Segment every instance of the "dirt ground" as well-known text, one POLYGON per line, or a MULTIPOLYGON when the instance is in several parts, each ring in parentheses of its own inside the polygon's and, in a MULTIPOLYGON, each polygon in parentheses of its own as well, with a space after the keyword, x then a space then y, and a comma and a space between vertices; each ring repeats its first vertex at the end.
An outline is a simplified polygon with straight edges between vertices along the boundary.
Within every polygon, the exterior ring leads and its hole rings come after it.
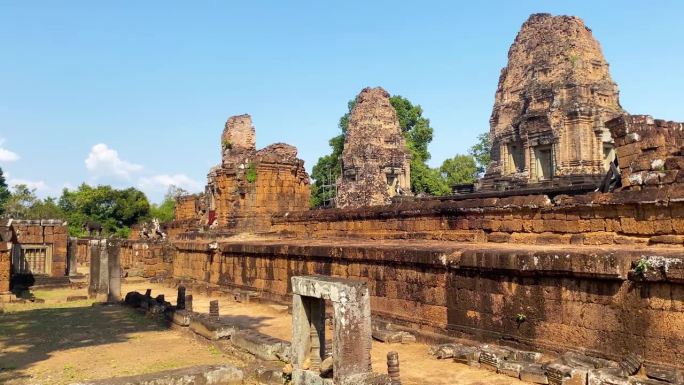
MULTIPOLYGON (((90 300, 66 302, 66 297, 72 295, 85 295, 85 289, 38 290, 33 295, 46 301, 42 304, 8 304, 0 316, 0 383, 11 385, 60 385, 88 379, 97 379, 147 373, 195 365, 228 363, 243 367, 245 362, 238 357, 221 351, 181 331, 160 324, 131 309, 118 306, 93 306, 90 300)), ((511 385, 524 383, 509 377, 455 363, 450 360, 436 360, 427 354, 428 346, 423 344, 389 345, 374 341, 372 350, 373 370, 386 373, 386 353, 391 350, 399 352, 402 383, 408 385, 511 385)), ((291 333, 291 319, 286 306, 251 303, 237 303, 226 297, 219 297, 221 316, 244 328, 252 328, 281 339, 289 340, 291 333)), ((164 294, 168 301, 175 302, 176 290, 162 285, 143 283, 124 283, 122 293, 137 290, 142 292, 151 287, 153 295, 164 294)), ((205 295, 187 292, 194 295, 194 311, 208 312, 210 298, 205 295)))

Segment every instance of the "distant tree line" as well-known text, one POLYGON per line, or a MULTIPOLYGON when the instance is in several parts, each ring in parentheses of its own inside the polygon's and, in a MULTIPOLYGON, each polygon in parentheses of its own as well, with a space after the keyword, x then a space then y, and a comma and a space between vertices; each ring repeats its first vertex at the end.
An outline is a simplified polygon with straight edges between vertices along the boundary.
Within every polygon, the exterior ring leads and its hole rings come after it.
POLYGON ((188 194, 183 190, 172 185, 160 204, 151 203, 143 192, 135 188, 117 189, 107 185, 91 186, 84 183, 72 190, 65 188, 59 198, 48 197, 43 199, 37 197, 36 191, 23 184, 16 185, 11 188, 7 185, 2 169, 0 169, 0 216, 8 218, 23 219, 62 219, 68 222, 70 236, 83 236, 88 235, 84 225, 95 222, 101 225, 104 236, 128 237, 133 226, 157 218, 162 222, 173 220, 176 196, 188 194))
MULTIPOLYGON (((415 105, 407 99, 398 95, 390 97, 390 102, 396 111, 400 127, 405 137, 407 146, 412 156, 410 165, 411 169, 411 188, 413 193, 438 196, 451 194, 451 186, 458 184, 474 183, 477 179, 479 174, 483 173, 489 162, 489 154, 490 146, 488 133, 484 133, 478 136, 477 143, 471 147, 468 154, 458 154, 451 158, 445 160, 439 168, 431 168, 427 163, 431 156, 428 147, 433 138, 433 130, 428 119, 423 116, 423 111, 420 105, 415 105)), ((330 139, 329 144, 332 150, 330 154, 320 157, 313 167, 311 176, 313 180, 310 205, 317 208, 333 197, 334 190, 324 186, 334 185, 341 172, 340 160, 347 131, 351 112, 355 104, 355 100, 350 100, 347 106, 347 111, 340 119, 338 124, 341 134, 330 139)))

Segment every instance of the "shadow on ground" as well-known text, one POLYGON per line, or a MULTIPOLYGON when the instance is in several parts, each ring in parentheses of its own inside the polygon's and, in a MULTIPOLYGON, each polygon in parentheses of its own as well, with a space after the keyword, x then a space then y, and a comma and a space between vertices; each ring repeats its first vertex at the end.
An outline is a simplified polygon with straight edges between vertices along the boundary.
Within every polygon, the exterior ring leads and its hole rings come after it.
MULTIPOLYGON (((25 370, 35 364, 48 359, 56 352, 72 349, 125 342, 133 338, 135 334, 167 330, 169 325, 148 318, 143 314, 131 308, 115 305, 111 306, 95 305, 96 306, 41 308, 0 314, 0 384, 11 379, 29 378, 25 370)), ((231 316, 226 314, 222 319, 241 328, 257 328, 271 317, 231 316)), ((87 365, 87 362, 74 364, 87 365)))

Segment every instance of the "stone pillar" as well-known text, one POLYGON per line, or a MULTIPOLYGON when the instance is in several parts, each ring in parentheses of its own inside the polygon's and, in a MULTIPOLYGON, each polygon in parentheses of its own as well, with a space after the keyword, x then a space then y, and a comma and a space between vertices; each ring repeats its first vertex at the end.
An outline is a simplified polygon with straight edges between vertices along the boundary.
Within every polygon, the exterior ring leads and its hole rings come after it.
POLYGON ((100 249, 98 240, 90 240, 88 246, 90 250, 89 279, 88 294, 90 298, 95 298, 97 295, 99 287, 100 267, 100 249))
POLYGON ((68 241, 67 258, 68 272, 68 276, 73 276, 77 275, 77 269, 78 261, 77 263, 78 247, 78 239, 74 237, 69 237, 68 241))
POLYGON ((185 301, 186 297, 185 296, 186 288, 183 286, 179 286, 177 290, 177 294, 176 309, 179 310, 184 310, 185 308, 185 301))
POLYGON ((185 295, 184 306, 185 304, 184 309, 190 312, 194 311, 193 310, 193 296, 191 295, 185 295))
POLYGON ((210 303, 209 313, 210 317, 219 319, 218 318, 220 317, 219 310, 219 304, 218 300, 211 300, 210 303))
POLYGON ((309 302, 311 298, 302 296, 297 294, 293 294, 292 321, 292 333, 291 358, 293 367, 301 368, 304 362, 307 358, 311 350, 311 346, 309 313, 310 309, 309 302))
POLYGON ((320 370, 320 364, 325 356, 325 301, 317 299, 309 299, 309 303, 310 311, 309 309, 310 328, 311 348, 310 352, 311 368, 313 370, 320 370))
POLYGON ((103 239, 96 242, 99 250, 99 275, 95 278, 99 280, 98 281, 97 295, 98 299, 104 301, 108 299, 109 287, 109 266, 108 259, 107 239, 103 239))
POLYGON ((371 371, 371 349, 372 337, 370 305, 367 289, 366 290, 366 300, 359 303, 351 303, 333 302, 333 309, 334 313, 333 322, 334 343, 333 348, 333 378, 335 383, 342 383, 343 379, 359 373, 366 373, 371 371))
POLYGON ((105 241, 107 245, 108 269, 108 289, 107 302, 118 302, 121 298, 121 278, 120 255, 120 241, 105 241))

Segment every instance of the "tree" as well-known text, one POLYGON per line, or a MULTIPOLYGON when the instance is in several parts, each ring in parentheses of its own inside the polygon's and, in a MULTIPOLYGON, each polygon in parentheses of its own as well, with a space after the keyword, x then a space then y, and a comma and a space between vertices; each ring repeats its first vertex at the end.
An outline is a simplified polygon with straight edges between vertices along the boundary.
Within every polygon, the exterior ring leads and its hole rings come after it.
POLYGON ((5 177, 2 169, 0 167, 0 215, 4 214, 5 209, 5 205, 11 194, 5 179, 5 177))
POLYGON ((82 226, 88 222, 96 222, 102 225, 104 235, 114 235, 122 237, 127 237, 132 226, 150 219, 150 204, 144 193, 134 188, 119 190, 115 189, 110 186, 102 186, 92 187, 86 184, 82 184, 75 190, 64 189, 62 195, 59 200, 58 205, 68 219, 70 235, 79 236, 86 235, 82 226))
POLYGON ((65 215, 64 211, 58 206, 56 199, 52 197, 48 197, 43 200, 38 199, 29 209, 26 215, 26 219, 64 219, 65 215))
POLYGON ((176 200, 180 197, 188 195, 188 191, 173 185, 171 185, 164 197, 164 199, 161 204, 152 204, 150 208, 150 214, 152 218, 156 218, 160 220, 160 222, 165 222, 172 221, 175 216, 175 212, 176 200))
POLYGON ((485 132, 478 136, 478 142, 470 148, 469 152, 474 158, 477 164, 478 172, 479 174, 485 173, 490 161, 490 157, 491 145, 489 133, 485 132))
POLYGON ((32 207, 39 201, 35 193, 35 189, 31 189, 24 184, 19 184, 13 187, 13 191, 5 203, 4 207, 5 215, 11 218, 22 219, 28 219, 31 207, 32 207))
MULTIPOLYGON (((448 194, 450 190, 441 178, 439 170, 430 168, 426 163, 431 157, 427 147, 433 138, 433 129, 430 125, 430 121, 422 115, 424 110, 418 105, 414 105, 407 99, 398 95, 390 97, 390 102, 395 109, 401 130, 406 138, 406 145, 411 153, 411 188, 414 193, 426 193, 432 195, 441 195, 448 194)), ((319 206, 330 197, 334 190, 324 188, 325 185, 335 184, 341 172, 340 159, 352 109, 355 105, 355 99, 347 103, 347 112, 340 118, 338 126, 342 133, 328 141, 333 153, 321 157, 313 168, 311 177, 314 181, 310 203, 313 208, 319 206)))
POLYGON ((445 180, 447 185, 450 187, 457 184, 461 184, 474 183, 477 178, 478 170, 474 157, 469 155, 457 155, 452 158, 447 159, 443 162, 440 168, 441 175, 445 180))

